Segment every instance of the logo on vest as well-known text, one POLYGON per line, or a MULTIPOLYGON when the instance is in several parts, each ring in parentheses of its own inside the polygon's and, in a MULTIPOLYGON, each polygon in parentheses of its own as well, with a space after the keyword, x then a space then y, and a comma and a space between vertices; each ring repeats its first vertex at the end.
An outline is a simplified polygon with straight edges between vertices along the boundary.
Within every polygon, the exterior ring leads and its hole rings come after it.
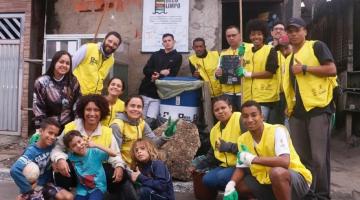
POLYGON ((98 63, 98 62, 95 57, 91 57, 90 60, 90 64, 94 64, 97 65, 98 63))

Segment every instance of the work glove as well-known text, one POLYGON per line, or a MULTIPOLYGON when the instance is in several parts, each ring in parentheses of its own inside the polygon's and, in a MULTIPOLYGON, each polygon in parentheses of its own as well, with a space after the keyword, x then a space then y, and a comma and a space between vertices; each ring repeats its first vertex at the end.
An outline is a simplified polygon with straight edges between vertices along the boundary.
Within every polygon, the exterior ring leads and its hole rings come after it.
POLYGON ((241 144, 237 154, 237 160, 236 167, 238 167, 242 165, 246 165, 248 168, 251 164, 251 162, 249 166, 248 164, 244 162, 244 159, 242 159, 241 153, 246 152, 244 153, 248 153, 250 152, 247 146, 243 144, 241 144))
POLYGON ((237 154, 237 164, 243 165, 241 164, 243 164, 249 167, 251 166, 252 162, 256 156, 249 152, 248 148, 244 145, 243 147, 241 144, 241 149, 237 154))
POLYGON ((29 142, 29 146, 31 144, 35 144, 40 138, 40 134, 38 130, 31 136, 31 139, 30 137, 28 144, 29 142))
POLYGON ((228 152, 233 153, 235 154, 238 150, 237 145, 236 143, 228 142, 223 141, 225 140, 219 139, 218 142, 218 148, 219 152, 228 152))
POLYGON ((171 120, 171 117, 169 117, 167 124, 167 126, 163 134, 166 138, 170 138, 171 137, 175 134, 176 130, 176 125, 178 121, 178 119, 174 121, 171 120))
POLYGON ((235 182, 231 180, 231 181, 228 182, 225 189, 224 196, 223 200, 238 200, 238 194, 235 188, 235 182))
POLYGON ((242 57, 244 55, 245 51, 245 46, 246 45, 242 44, 238 47, 237 51, 238 49, 238 55, 242 57))
POLYGON ((239 67, 235 70, 235 74, 239 77, 251 78, 252 74, 252 72, 248 72, 245 68, 240 66, 241 67, 239 67))

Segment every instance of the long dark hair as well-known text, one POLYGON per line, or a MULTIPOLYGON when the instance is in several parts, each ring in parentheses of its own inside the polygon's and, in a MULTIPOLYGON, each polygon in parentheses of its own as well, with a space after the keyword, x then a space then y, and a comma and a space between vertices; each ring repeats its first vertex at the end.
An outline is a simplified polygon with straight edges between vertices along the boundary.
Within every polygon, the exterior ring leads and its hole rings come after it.
POLYGON ((53 57, 49 67, 45 74, 51 77, 52 78, 54 77, 54 73, 55 67, 56 64, 63 55, 65 55, 69 56, 70 62, 70 67, 69 72, 66 73, 64 77, 64 79, 66 82, 67 90, 66 88, 66 93, 68 97, 71 97, 72 95, 72 82, 73 78, 72 67, 72 58, 69 52, 68 52, 64 50, 59 50, 61 51, 57 51, 53 57))

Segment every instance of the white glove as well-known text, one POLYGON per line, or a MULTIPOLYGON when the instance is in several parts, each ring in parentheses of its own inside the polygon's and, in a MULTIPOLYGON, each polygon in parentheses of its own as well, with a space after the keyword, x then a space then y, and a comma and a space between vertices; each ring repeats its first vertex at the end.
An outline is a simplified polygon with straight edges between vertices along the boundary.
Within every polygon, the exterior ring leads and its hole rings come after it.
POLYGON ((229 194, 235 190, 235 185, 236 185, 235 181, 232 180, 228 182, 225 188, 225 190, 224 195, 228 195, 229 194))
POLYGON ((240 158, 239 158, 242 163, 250 167, 251 165, 253 160, 256 156, 251 153, 244 151, 240 153, 240 158))
POLYGON ((245 71, 247 72, 244 73, 244 77, 247 78, 251 78, 252 76, 252 72, 245 71))

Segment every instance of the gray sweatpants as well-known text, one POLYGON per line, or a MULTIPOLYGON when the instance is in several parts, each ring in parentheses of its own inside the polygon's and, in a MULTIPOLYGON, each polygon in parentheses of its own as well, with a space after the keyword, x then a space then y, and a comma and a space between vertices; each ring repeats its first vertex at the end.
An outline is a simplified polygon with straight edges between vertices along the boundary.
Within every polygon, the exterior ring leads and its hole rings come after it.
POLYGON ((330 116, 327 112, 322 114, 314 117, 304 119, 300 119, 295 117, 291 117, 289 121, 290 125, 290 133, 293 144, 296 150, 299 155, 302 162, 312 173, 313 179, 311 187, 318 199, 330 199, 330 116))

